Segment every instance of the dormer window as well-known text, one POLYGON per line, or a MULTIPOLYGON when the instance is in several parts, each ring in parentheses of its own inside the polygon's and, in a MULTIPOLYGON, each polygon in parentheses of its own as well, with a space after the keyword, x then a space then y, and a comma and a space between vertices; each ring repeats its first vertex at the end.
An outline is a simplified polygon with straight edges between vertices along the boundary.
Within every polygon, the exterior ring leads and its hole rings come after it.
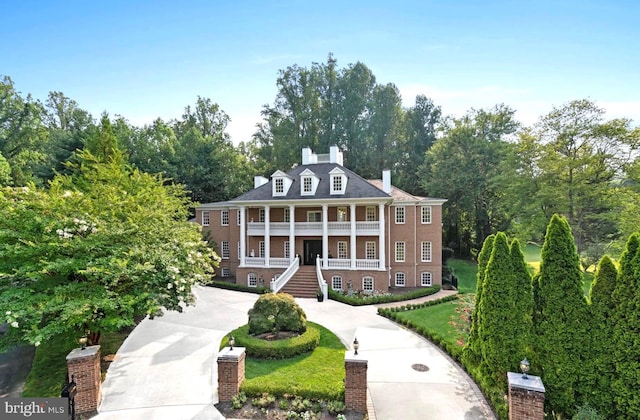
POLYGON ((303 196, 315 195, 319 183, 319 179, 310 169, 305 169, 300 175, 300 179, 301 185, 300 194, 303 196))
POLYGON ((344 194, 346 190, 347 179, 344 171, 337 167, 330 171, 330 194, 334 195, 335 194, 344 194))
POLYGON ((303 193, 311 193, 313 189, 313 178, 308 176, 307 177, 303 177, 303 193))
POLYGON ((280 197, 286 196, 291 185, 293 181, 287 174, 283 172, 278 170, 271 176, 272 180, 272 195, 275 197, 281 196, 280 197))

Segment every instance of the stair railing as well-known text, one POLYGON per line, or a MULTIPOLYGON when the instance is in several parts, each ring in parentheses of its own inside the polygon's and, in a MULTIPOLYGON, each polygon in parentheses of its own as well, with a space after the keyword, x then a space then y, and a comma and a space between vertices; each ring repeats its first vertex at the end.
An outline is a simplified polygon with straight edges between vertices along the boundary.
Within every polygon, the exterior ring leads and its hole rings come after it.
POLYGON ((270 285, 271 291, 274 293, 278 293, 295 274, 299 270, 300 260, 299 255, 296 255, 296 257, 284 272, 276 279, 272 279, 270 285))
POLYGON ((323 277, 321 267, 321 263, 322 259, 318 254, 316 261, 316 273, 319 286, 319 290, 321 291, 323 295, 323 299, 322 300, 323 302, 328 299, 328 286, 326 282, 323 277))

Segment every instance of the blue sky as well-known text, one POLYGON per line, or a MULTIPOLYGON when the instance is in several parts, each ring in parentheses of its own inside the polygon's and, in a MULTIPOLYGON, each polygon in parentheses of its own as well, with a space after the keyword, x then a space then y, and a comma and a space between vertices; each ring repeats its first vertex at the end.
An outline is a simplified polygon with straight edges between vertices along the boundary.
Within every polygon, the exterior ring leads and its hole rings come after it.
POLYGON ((235 142, 248 140, 260 118, 261 105, 274 102, 278 70, 294 64, 307 67, 314 62, 324 62, 331 51, 341 67, 359 61, 370 67, 379 83, 396 83, 407 107, 413 104, 416 94, 426 94, 447 114, 462 115, 466 110, 504 103, 516 109, 518 119, 530 125, 553 108, 574 99, 589 98, 607 110, 607 117, 628 117, 640 125, 640 2, 636 0, 454 1, 252 1, 65 1, 61 2, 4 0, 1 7, 0 42, 0 74, 12 77, 18 91, 44 101, 49 91, 61 91, 97 117, 103 111, 124 116, 138 126, 160 117, 164 119, 179 118, 185 106, 194 104, 198 95, 212 99, 233 119, 228 130, 235 142))

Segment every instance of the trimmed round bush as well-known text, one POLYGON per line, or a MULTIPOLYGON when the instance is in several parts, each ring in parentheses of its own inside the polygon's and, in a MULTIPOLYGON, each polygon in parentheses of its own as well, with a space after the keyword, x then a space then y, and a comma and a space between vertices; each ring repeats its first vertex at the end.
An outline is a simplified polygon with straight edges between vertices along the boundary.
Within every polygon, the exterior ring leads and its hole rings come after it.
MULTIPOLYGON (((303 353, 311 352, 319 345, 320 339, 320 330, 314 323, 309 323, 305 332, 301 335, 284 339, 266 340, 250 335, 248 323, 228 334, 234 336, 236 346, 246 348, 246 353, 248 357, 267 359, 287 359, 303 353)), ((228 341, 228 337, 222 342, 222 346, 227 345, 228 341)))
POLYGON ((249 334, 254 335, 270 332, 276 332, 284 331, 302 333, 306 331, 306 315, 302 309, 295 301, 292 295, 284 293, 269 293, 259 297, 252 309, 249 310, 249 334))

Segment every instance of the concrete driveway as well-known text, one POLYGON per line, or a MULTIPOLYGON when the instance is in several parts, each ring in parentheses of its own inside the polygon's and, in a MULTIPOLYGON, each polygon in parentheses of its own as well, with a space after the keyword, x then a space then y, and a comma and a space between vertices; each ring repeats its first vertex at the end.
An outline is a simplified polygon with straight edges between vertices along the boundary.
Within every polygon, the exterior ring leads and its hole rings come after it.
MULTIPOLYGON (((223 419, 212 404, 218 402, 216 356, 220 341, 225 334, 247 322, 247 313, 257 299, 256 295, 206 287, 195 290, 198 297, 197 306, 186 308, 183 313, 170 312, 154 320, 144 319, 123 344, 109 370, 102 389, 104 395, 97 419, 223 419)), ((368 362, 368 376, 369 390, 374 411, 370 417, 382 420, 390 419, 494 419, 493 415, 483 397, 469 377, 435 346, 426 340, 377 315, 377 308, 372 306, 353 307, 333 301, 319 303, 312 299, 296 299, 305 311, 309 320, 321 324, 335 333, 348 346, 356 336, 360 344, 360 353, 368 362), (411 367, 415 364, 426 366, 428 371, 417 371, 411 367)))

